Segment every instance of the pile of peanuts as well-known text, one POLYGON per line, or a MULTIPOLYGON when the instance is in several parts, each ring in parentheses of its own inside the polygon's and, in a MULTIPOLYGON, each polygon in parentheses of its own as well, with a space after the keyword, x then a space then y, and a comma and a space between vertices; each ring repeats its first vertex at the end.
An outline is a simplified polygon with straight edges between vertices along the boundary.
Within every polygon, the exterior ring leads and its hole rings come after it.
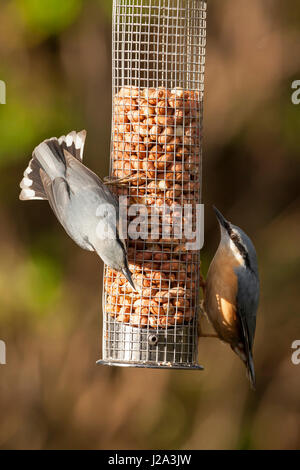
POLYGON ((173 231, 184 220, 181 208, 186 204, 194 206, 200 202, 200 128, 201 100, 198 92, 180 89, 123 87, 114 97, 113 129, 112 138, 112 167, 111 176, 118 179, 127 178, 128 182, 124 186, 115 188, 117 194, 129 196, 129 204, 144 204, 149 214, 155 208, 159 219, 157 240, 150 236, 135 240, 129 239, 128 246, 129 268, 133 274, 133 280, 139 291, 135 292, 123 275, 107 267, 105 271, 105 312, 117 321, 136 326, 159 328, 165 328, 188 323, 194 319, 198 301, 200 258, 198 251, 186 251, 186 238, 175 238, 173 231), (166 237, 162 227, 167 223, 172 225, 171 231, 166 237))

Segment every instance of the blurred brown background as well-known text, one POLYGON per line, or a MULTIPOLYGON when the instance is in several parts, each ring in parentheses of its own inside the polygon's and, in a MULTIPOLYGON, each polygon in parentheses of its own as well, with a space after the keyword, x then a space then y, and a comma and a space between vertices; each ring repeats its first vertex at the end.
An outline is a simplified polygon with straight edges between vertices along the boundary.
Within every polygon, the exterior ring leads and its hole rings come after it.
POLYGON ((291 103, 291 82, 300 78, 300 4, 294 1, 266 0, 209 0, 205 111, 204 186, 203 194, 206 207, 206 241, 202 256, 204 273, 217 245, 220 234, 211 208, 213 202, 231 220, 246 230, 256 244, 261 272, 262 294, 258 318, 255 352, 258 388, 256 393, 250 392, 243 365, 228 347, 215 339, 203 338, 200 343, 200 362, 206 367, 203 373, 107 368, 94 365, 100 355, 102 266, 97 257, 81 250, 65 235, 47 204, 42 202, 22 203, 18 201, 18 185, 33 148, 44 138, 83 128, 89 130, 85 158, 88 165, 101 176, 108 174, 111 109, 111 0, 44 0, 2 0, 0 18, 0 79, 7 83, 7 105, 0 105, 0 337, 7 342, 7 366, 0 366, 0 449, 27 448, 98 448, 263 449, 294 449, 300 446, 300 367, 291 363, 291 343, 300 337, 299 307, 300 237, 299 145, 300 107, 291 103))

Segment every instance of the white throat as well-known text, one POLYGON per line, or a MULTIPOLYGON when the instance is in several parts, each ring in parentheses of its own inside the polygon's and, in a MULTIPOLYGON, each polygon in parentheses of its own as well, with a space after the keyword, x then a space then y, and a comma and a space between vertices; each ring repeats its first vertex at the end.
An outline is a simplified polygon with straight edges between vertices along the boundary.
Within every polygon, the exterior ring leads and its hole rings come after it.
POLYGON ((220 243, 223 249, 227 250, 235 259, 238 263, 239 265, 244 266, 245 266, 245 262, 243 257, 233 241, 232 240, 225 229, 222 226, 221 233, 221 241, 220 243))
POLYGON ((230 249, 235 258, 241 266, 245 264, 243 256, 240 253, 240 252, 233 241, 229 238, 230 242, 229 240, 230 249))

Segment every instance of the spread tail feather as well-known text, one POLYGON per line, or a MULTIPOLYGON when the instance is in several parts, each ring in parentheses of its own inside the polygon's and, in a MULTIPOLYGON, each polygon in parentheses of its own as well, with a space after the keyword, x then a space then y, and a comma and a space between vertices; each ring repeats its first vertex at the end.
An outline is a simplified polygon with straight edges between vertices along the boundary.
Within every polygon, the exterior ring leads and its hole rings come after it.
POLYGON ((83 130, 79 132, 78 133, 74 131, 70 132, 67 136, 61 136, 58 140, 58 142, 63 151, 66 150, 72 155, 80 161, 83 161, 83 155, 84 147, 86 136, 86 132, 87 131, 83 130))
POLYGON ((83 153, 86 135, 86 130, 79 132, 72 131, 66 136, 61 136, 59 139, 55 138, 47 139, 36 147, 33 153, 33 157, 30 162, 24 173, 24 176, 20 184, 21 192, 19 196, 20 200, 25 200, 48 199, 41 179, 40 172, 42 168, 52 181, 57 177, 64 176, 66 163, 64 152, 65 150, 80 161, 83 159, 83 153))
POLYGON ((47 199, 41 179, 40 175, 40 171, 41 167, 38 161, 34 158, 32 158, 29 164, 24 173, 24 176, 20 184, 21 192, 19 196, 20 200, 39 200, 47 199))

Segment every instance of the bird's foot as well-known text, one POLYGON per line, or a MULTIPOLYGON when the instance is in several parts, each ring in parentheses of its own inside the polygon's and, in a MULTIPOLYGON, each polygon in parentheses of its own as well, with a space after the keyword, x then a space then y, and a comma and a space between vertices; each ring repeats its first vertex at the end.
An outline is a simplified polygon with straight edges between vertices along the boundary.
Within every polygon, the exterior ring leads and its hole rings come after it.
POLYGON ((130 182, 140 180, 144 178, 140 175, 131 175, 133 176, 129 176, 121 178, 115 178, 105 177, 104 180, 105 184, 108 185, 122 186, 130 182))

